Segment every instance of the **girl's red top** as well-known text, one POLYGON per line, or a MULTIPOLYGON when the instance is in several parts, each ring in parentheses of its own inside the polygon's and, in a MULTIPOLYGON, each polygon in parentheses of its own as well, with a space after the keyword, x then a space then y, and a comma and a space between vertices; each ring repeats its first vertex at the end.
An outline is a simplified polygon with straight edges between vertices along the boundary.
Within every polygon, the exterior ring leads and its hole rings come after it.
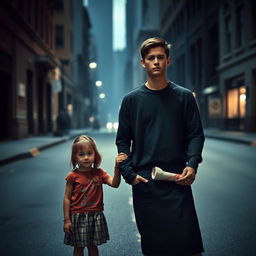
POLYGON ((111 177, 107 172, 100 168, 91 170, 90 172, 82 172, 77 169, 70 172, 65 179, 74 186, 72 191, 70 207, 71 213, 79 213, 97 211, 103 211, 103 189, 102 184, 105 184, 107 180, 111 177))

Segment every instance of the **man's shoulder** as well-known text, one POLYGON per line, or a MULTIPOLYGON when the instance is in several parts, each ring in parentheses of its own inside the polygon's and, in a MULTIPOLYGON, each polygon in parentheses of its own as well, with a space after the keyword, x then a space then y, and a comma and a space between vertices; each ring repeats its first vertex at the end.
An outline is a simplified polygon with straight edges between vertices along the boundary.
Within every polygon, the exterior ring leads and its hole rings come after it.
POLYGON ((184 86, 179 85, 173 82, 171 82, 171 88, 177 92, 180 93, 184 94, 188 94, 192 93, 190 89, 189 91, 189 89, 184 87, 184 86))
POLYGON ((139 96, 143 91, 143 86, 139 86, 133 89, 124 96, 124 100, 127 100, 135 98, 139 96))
POLYGON ((128 92, 126 96, 129 97, 131 97, 140 93, 143 91, 143 86, 140 85, 140 86, 134 88, 129 92, 128 92))

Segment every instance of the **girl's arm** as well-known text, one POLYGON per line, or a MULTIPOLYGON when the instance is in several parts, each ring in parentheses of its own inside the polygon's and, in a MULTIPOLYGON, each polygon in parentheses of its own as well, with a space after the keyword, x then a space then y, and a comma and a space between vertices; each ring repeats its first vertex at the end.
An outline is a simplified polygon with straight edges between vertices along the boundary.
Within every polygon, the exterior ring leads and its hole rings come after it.
POLYGON ((111 186, 117 188, 119 187, 121 181, 121 177, 119 169, 119 163, 120 163, 126 159, 127 159, 127 155, 123 153, 119 153, 116 158, 115 166, 114 171, 114 176, 109 178, 106 183, 111 186))
POLYGON ((70 201, 72 193, 73 187, 73 185, 69 182, 67 182, 66 185, 64 196, 63 206, 64 216, 64 231, 65 233, 69 233, 72 232, 72 225, 70 215, 70 201))

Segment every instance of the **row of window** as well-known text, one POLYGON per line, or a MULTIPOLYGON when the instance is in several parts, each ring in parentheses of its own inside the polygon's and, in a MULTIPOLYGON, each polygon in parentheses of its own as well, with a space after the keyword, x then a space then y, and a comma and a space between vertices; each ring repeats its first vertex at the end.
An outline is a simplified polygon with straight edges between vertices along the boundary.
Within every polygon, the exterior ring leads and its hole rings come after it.
POLYGON ((53 30, 53 19, 52 15, 53 15, 51 7, 48 1, 30 0, 17 0, 12 3, 14 8, 18 11, 25 21, 38 35, 50 48, 53 48, 53 40, 52 36, 53 30))
POLYGON ((245 42, 245 19, 244 8, 243 6, 239 6, 236 10, 235 17, 235 23, 233 23, 231 14, 228 14, 225 18, 225 43, 226 47, 225 52, 227 53, 231 52, 232 48, 232 44, 233 40, 232 41, 233 28, 235 27, 235 48, 239 48, 243 46, 245 42))

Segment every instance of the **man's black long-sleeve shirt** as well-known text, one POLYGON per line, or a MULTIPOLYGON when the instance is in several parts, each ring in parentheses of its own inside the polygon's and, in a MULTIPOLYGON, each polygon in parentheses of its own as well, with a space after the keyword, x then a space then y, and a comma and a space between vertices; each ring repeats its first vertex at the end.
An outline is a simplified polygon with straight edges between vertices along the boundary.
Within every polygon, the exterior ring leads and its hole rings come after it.
POLYGON ((134 90, 124 97, 119 114, 119 126, 116 139, 116 144, 118 148, 118 152, 124 152, 130 157, 120 165, 121 173, 127 183, 131 184, 136 176, 136 171, 142 168, 157 166, 170 170, 180 168, 186 165, 197 169, 198 165, 202 160, 201 154, 204 142, 204 136, 199 113, 195 99, 190 90, 177 85, 170 81, 168 86, 160 90, 151 90, 144 85, 134 90))

